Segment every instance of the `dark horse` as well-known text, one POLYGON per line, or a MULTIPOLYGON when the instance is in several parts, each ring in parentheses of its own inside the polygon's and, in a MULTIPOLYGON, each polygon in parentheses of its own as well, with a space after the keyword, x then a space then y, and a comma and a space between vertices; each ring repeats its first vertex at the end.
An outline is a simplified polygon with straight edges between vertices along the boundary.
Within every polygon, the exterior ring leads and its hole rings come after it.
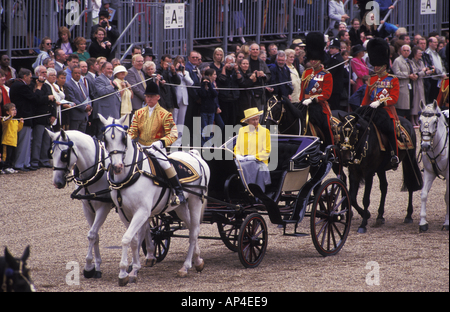
POLYGON ((28 245, 25 250, 21 258, 14 258, 9 251, 7 247, 5 247, 5 256, 0 258, 0 292, 31 292, 35 290, 32 282, 30 276, 30 270, 28 267, 26 262, 30 253, 28 245))
MULTIPOLYGON (((287 97, 278 97, 272 96, 267 103, 265 119, 264 120, 266 127, 273 125, 277 125, 279 134, 307 135, 318 136, 321 140, 321 150, 324 151, 327 146, 333 143, 326 140, 322 129, 317 124, 316 120, 319 120, 321 114, 323 114, 321 106, 312 104, 308 106, 302 105, 301 103, 297 104, 292 103, 287 97)), ((346 184, 346 178, 339 160, 339 151, 335 149, 336 158, 333 165, 333 170, 338 177, 346 184)), ((331 120, 331 126, 335 136, 337 133, 336 131, 338 123, 331 120)), ((333 116, 336 117, 340 114, 347 114, 343 111, 333 111, 333 116)))
MULTIPOLYGON (((352 205, 358 212, 362 216, 363 220, 358 230, 358 233, 366 233, 367 220, 371 217, 368 210, 370 203, 370 195, 372 187, 374 174, 378 174, 380 185, 381 197, 377 220, 377 226, 384 223, 383 215, 388 186, 386 175, 386 171, 392 169, 390 162, 390 152, 388 140, 385 136, 381 135, 381 139, 385 147, 386 151, 381 150, 377 133, 372 123, 368 123, 375 118, 390 118, 387 112, 383 109, 379 109, 375 110, 369 106, 365 106, 360 108, 353 113, 340 117, 341 122, 338 127, 339 135, 340 139, 339 144, 344 165, 348 165, 350 185, 349 192, 352 205), (361 182, 365 181, 365 188, 363 200, 364 209, 358 206, 357 201, 357 193, 361 182)), ((413 210, 412 201, 412 193, 421 189, 423 185, 422 176, 416 158, 416 137, 414 129, 409 121, 400 117, 401 124, 409 134, 412 141, 413 149, 403 150, 399 150, 399 159, 402 163, 403 177, 403 183, 402 190, 406 189, 409 193, 409 198, 407 210, 407 214, 404 220, 405 223, 411 223, 413 210)))

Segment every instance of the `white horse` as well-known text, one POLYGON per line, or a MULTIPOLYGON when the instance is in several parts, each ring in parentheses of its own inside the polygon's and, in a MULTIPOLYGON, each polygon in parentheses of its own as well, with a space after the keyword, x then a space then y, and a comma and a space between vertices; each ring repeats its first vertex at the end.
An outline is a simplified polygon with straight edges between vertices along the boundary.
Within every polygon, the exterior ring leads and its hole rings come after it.
MULTIPOLYGON (((193 262, 198 273, 204 269, 204 262, 200 255, 200 250, 198 244, 198 238, 200 230, 200 225, 206 201, 200 196, 184 192, 186 203, 176 206, 169 205, 171 193, 170 187, 164 187, 164 181, 158 187, 152 179, 158 179, 161 183, 162 177, 149 178, 147 174, 151 172, 149 163, 143 155, 138 145, 132 141, 123 125, 126 115, 117 121, 112 118, 106 119, 99 114, 100 119, 104 125, 105 145, 110 155, 111 161, 111 167, 108 173, 108 178, 112 189, 111 196, 116 205, 122 209, 131 220, 130 226, 122 238, 122 258, 120 264, 119 285, 123 286, 127 284, 130 277, 140 268, 139 257, 133 257, 133 270, 129 275, 126 270, 128 265, 127 254, 131 244, 132 254, 136 254, 136 245, 131 243, 136 232, 149 218, 165 212, 175 211, 189 229, 189 246, 186 259, 182 267, 177 273, 179 277, 185 277, 193 262)), ((207 189, 210 176, 210 171, 208 166, 197 151, 172 153, 170 157, 190 165, 200 176, 197 180, 184 184, 184 187, 192 187, 193 191, 203 195, 207 193, 207 189)), ((160 157, 167 157, 162 152, 160 157)))
MULTIPOLYGON (((71 198, 81 199, 84 213, 90 227, 88 234, 88 238, 89 244, 85 267, 83 273, 86 278, 100 278, 102 275, 100 266, 102 262, 99 246, 99 237, 98 232, 105 221, 109 213, 114 206, 110 196, 109 185, 105 172, 110 163, 102 143, 91 137, 78 131, 69 130, 67 131, 62 130, 56 133, 47 131, 53 142, 51 153, 53 158, 53 183, 57 188, 61 189, 65 187, 67 183, 67 176, 70 172, 71 168, 76 164, 78 174, 75 174, 74 181, 78 186, 71 198), (95 255, 95 261, 94 259, 93 250, 95 255)), ((146 234, 147 252, 146 266, 152 266, 156 261, 153 255, 154 248, 147 222, 140 234, 140 243, 146 234)), ((129 223, 123 214, 119 213, 120 218, 127 228, 129 223)))
POLYGON ((426 220, 426 204, 429 191, 436 177, 442 176, 446 181, 446 189, 445 200, 447 208, 443 229, 449 230, 449 132, 448 125, 443 114, 437 105, 436 101, 432 104, 425 105, 422 103, 420 104, 421 112, 419 119, 421 136, 422 140, 421 145, 422 155, 424 170, 424 183, 421 194, 421 207, 419 228, 420 232, 424 232, 428 230, 428 224, 426 220))

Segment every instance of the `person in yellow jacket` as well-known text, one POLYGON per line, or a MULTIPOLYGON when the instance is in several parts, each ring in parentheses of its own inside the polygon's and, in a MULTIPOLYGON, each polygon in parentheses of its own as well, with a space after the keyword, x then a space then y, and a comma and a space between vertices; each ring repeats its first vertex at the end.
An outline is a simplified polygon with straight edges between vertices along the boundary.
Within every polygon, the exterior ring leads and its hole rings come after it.
POLYGON ((140 144, 150 153, 154 155, 156 159, 165 172, 170 183, 175 192, 175 198, 172 199, 171 204, 176 205, 186 202, 180 182, 175 169, 167 158, 165 148, 173 144, 178 139, 178 132, 171 113, 160 106, 158 102, 160 98, 158 85, 151 80, 147 84, 146 90, 144 94, 146 106, 136 111, 128 132, 133 140, 137 139, 140 144))
POLYGON ((23 117, 19 120, 13 120, 17 113, 16 107, 14 103, 9 103, 4 106, 5 111, 7 116, 2 118, 2 139, 1 141, 3 146, 2 153, 2 160, 4 163, 5 173, 17 173, 13 168, 13 162, 15 154, 15 150, 17 146, 18 136, 18 132, 22 130, 24 123, 23 117))
POLYGON ((239 131, 234 151, 237 160, 243 171, 243 174, 247 184, 251 183, 258 184, 264 192, 265 190, 265 186, 271 183, 268 167, 268 163, 271 150, 271 142, 270 131, 263 126, 259 124, 260 115, 262 115, 264 111, 260 111, 255 107, 243 111, 246 117, 240 121, 243 123, 248 123, 248 126, 242 127, 239 131))

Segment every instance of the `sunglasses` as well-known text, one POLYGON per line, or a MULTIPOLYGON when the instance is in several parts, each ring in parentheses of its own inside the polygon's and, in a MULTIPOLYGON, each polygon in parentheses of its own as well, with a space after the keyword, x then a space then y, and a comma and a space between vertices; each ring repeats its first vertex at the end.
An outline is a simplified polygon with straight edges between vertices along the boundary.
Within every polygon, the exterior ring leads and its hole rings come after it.
POLYGON ((54 43, 51 42, 49 43, 44 43, 47 45, 52 45, 54 43))

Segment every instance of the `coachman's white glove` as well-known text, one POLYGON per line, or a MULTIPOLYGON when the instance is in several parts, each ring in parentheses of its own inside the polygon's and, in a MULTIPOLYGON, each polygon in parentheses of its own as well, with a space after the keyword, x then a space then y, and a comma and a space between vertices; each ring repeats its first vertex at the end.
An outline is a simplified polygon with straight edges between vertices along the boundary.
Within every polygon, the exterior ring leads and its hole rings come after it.
POLYGON ((163 150, 164 148, 164 146, 161 140, 159 140, 155 142, 151 145, 154 147, 159 150, 163 150))
POLYGON ((245 161, 245 156, 237 155, 236 154, 236 159, 241 162, 244 161, 245 161))
POLYGON ((370 107, 375 109, 379 107, 381 105, 380 101, 377 100, 377 101, 372 102, 370 105, 370 107))
POLYGON ((307 106, 312 103, 312 100, 310 99, 307 99, 303 100, 302 104, 306 106, 307 106))

